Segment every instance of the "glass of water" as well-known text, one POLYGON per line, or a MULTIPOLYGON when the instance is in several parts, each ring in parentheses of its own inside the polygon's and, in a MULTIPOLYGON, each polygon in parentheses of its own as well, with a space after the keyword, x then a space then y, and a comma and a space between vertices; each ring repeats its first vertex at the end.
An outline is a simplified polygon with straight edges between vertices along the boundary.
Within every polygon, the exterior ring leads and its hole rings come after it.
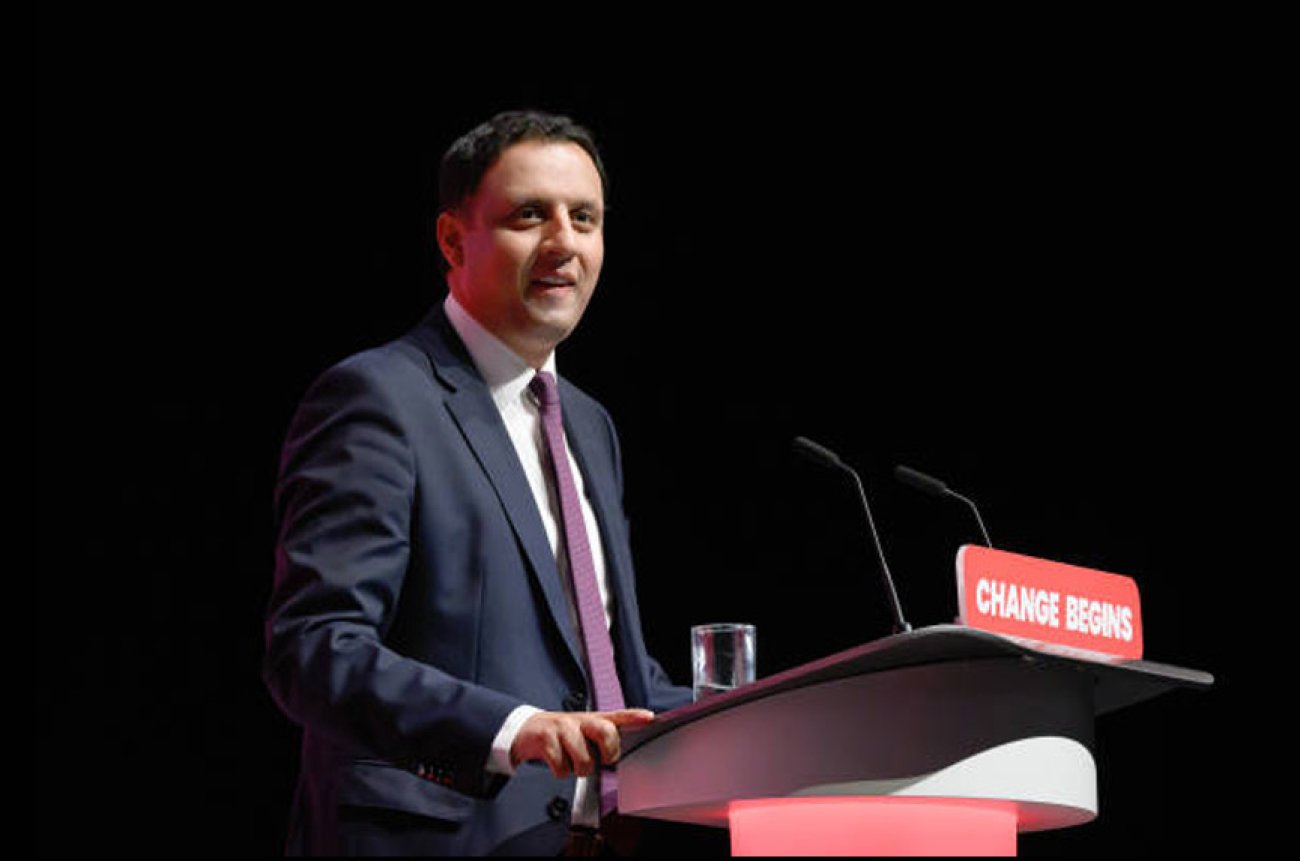
POLYGON ((697 624, 691 628, 691 639, 693 694, 695 702, 711 694, 727 691, 756 680, 756 634, 754 625, 738 623, 697 624))

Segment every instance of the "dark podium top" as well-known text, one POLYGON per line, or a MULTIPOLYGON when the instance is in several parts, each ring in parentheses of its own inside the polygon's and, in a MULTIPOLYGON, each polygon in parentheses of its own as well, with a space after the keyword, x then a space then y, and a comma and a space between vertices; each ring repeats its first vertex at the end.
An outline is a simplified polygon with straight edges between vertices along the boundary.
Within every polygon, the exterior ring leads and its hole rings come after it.
POLYGON ((782 672, 726 693, 721 693, 659 715, 652 724, 626 731, 623 742, 624 756, 658 736, 697 719, 759 699, 802 687, 867 673, 947 662, 1015 658, 1026 662, 1072 669, 1093 676, 1095 714, 1101 715, 1179 688, 1208 689, 1213 685, 1213 676, 1206 672, 1143 660, 1134 660, 1109 663, 1040 651, 1002 636, 959 625, 935 625, 879 639, 782 672))

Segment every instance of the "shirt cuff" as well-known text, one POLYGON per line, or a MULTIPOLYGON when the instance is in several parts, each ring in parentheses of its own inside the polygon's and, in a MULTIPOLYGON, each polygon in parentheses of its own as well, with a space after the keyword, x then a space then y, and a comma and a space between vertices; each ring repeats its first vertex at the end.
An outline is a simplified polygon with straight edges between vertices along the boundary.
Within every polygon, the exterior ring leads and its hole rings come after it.
POLYGON ((542 710, 528 705, 522 705, 515 708, 508 716, 494 738, 486 767, 488 772, 510 776, 516 771, 511 762, 510 752, 517 734, 527 719, 542 710))

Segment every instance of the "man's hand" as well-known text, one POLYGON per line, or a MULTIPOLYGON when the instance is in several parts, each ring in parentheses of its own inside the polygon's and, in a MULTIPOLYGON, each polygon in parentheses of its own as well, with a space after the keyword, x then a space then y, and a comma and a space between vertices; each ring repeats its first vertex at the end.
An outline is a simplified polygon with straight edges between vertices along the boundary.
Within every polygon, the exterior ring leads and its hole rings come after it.
POLYGON ((556 777, 590 776, 600 764, 608 765, 617 761, 621 753, 618 727, 642 725, 654 720, 654 712, 635 708, 602 712, 539 712, 528 718, 518 732, 511 749, 511 760, 514 767, 525 761, 539 760, 545 763, 556 777))

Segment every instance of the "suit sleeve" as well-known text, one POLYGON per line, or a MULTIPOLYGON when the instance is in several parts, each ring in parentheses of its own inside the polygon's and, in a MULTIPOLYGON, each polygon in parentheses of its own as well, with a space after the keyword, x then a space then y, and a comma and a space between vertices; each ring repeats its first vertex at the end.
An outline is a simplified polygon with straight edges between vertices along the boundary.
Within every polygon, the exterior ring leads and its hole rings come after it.
POLYGON ((472 795, 493 795, 505 780, 485 771, 493 737, 519 701, 398 653, 384 643, 407 575, 415 475, 409 428, 404 424, 400 402, 383 387, 383 374, 360 363, 345 363, 326 373, 308 392, 290 426, 276 490, 277 540, 275 582, 266 621, 265 682, 280 707, 293 719, 349 745, 420 772, 432 771, 440 782, 472 795))
POLYGON ((667 711, 691 703, 693 699, 692 688, 674 684, 656 660, 651 656, 649 660, 649 708, 657 713, 667 711))

